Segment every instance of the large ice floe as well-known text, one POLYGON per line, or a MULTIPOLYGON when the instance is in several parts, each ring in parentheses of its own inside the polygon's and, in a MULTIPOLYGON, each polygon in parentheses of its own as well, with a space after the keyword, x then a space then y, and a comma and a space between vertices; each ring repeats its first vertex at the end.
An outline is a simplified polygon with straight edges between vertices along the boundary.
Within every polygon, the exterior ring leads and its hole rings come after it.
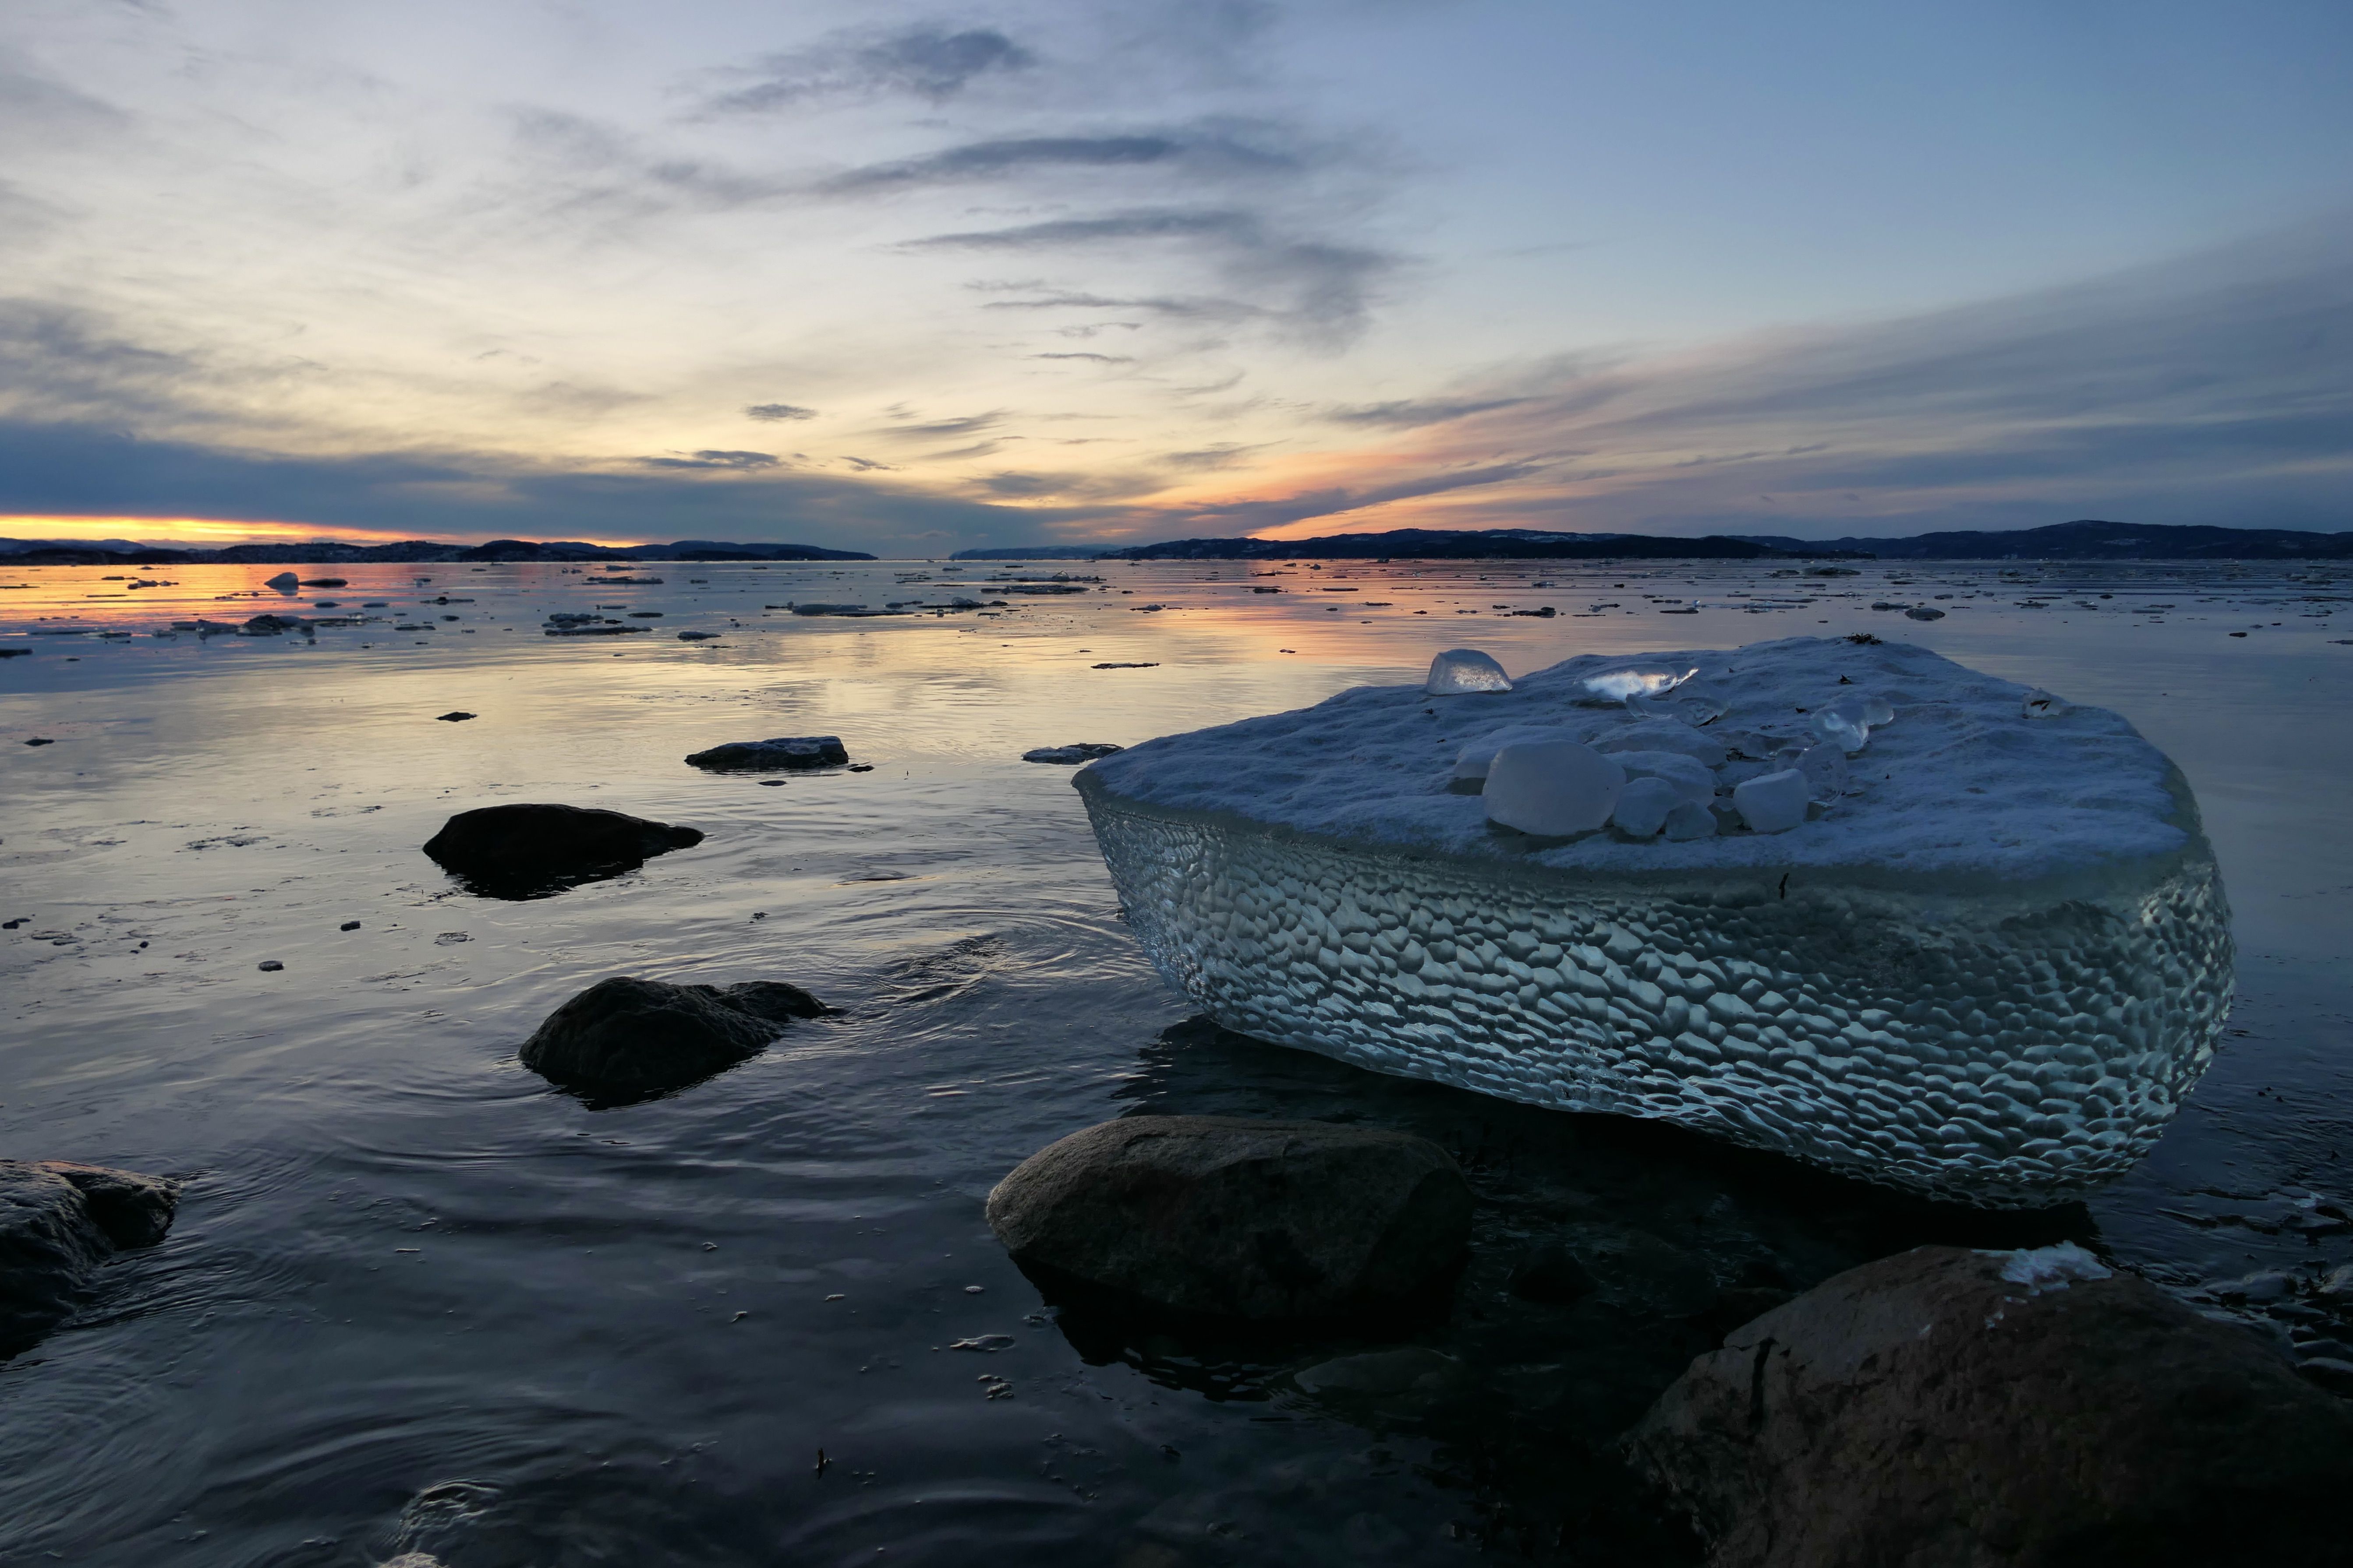
POLYGON ((1938 1198, 2011 1207, 2073 1200, 2132 1166, 2150 1147, 2208 1064, 2233 986, 2227 908, 2194 802, 2178 770, 2115 712, 2065 704, 1909 646, 1799 637, 1733 650, 1576 658, 1499 689, 1435 694, 1422 686, 1356 688, 1308 709, 1151 741, 1092 763, 1075 776, 1132 927, 1165 978, 1226 1027, 1366 1067, 1549 1106, 1656 1118, 1938 1198))

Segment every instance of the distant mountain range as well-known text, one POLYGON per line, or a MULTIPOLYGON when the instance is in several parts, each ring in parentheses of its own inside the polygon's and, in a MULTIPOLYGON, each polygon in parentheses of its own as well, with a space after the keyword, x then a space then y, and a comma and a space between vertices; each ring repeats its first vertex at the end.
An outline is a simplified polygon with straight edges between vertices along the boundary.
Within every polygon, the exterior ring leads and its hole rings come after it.
MULTIPOLYGON (((2140 524, 2084 520, 2019 531, 1937 532, 1901 538, 1857 537, 1810 541, 1781 535, 1711 535, 1695 539, 1613 532, 1586 533, 1514 529, 1452 531, 1412 529, 1287 541, 1242 537, 1188 539, 1124 548, 1060 545, 971 549, 952 555, 959 561, 1078 560, 1607 559, 2165 560, 2353 560, 2353 532, 2140 524)), ((0 539, 0 565, 353 564, 371 563, 534 563, 874 560, 871 553, 812 546, 687 540, 666 544, 609 546, 580 542, 497 541, 472 546, 418 541, 374 545, 329 541, 206 548, 153 545, 127 540, 76 541, 0 539)))
POLYGON ((1852 537, 1825 540, 1746 535, 1684 539, 1619 533, 1569 533, 1513 529, 1461 531, 1408 530, 1286 541, 1243 538, 1184 540, 1103 552, 1104 559, 1290 560, 1388 558, 1398 559, 1877 558, 1894 560, 2353 560, 2353 534, 2197 526, 2138 525, 2084 520, 2020 531, 1938 532, 1902 538, 1852 537))
POLYGON ((284 564, 357 564, 372 563, 534 563, 873 560, 871 553, 798 544, 746 543, 689 540, 665 544, 609 546, 576 542, 497 541, 472 546, 418 541, 367 545, 332 541, 227 546, 219 549, 150 545, 126 540, 53 541, 0 539, 0 565, 161 565, 210 563, 284 564))
POLYGON ((1523 559, 1697 558, 1746 560, 1800 554, 1820 558, 1849 553, 1831 547, 1799 544, 1792 551, 1776 544, 1717 535, 1694 539, 1629 533, 1578 533, 1512 529, 1458 531, 1409 529, 1376 533, 1345 534, 1279 542, 1245 537, 1190 539, 1101 552, 1103 560, 1523 559))

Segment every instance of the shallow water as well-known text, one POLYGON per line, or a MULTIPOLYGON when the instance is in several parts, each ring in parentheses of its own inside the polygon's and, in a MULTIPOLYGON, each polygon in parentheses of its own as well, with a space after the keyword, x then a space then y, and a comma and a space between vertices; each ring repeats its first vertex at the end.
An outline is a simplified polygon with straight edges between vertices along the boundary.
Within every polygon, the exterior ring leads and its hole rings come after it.
MULTIPOLYGON (((451 1566, 627 1563, 1419 1563, 1496 1548, 1571 1562, 1672 1562, 1678 1544, 1627 1492, 1605 1446, 1712 1337, 1792 1289, 1922 1239, 2016 1245, 2073 1236, 2182 1291, 2272 1267, 2308 1274, 2353 1258, 2346 968, 2353 931, 2348 601, 2335 572, 2281 567, 1939 565, 1810 581, 1746 565, 1420 564, 1072 566, 1086 593, 1022 597, 988 580, 1059 568, 881 564, 639 566, 662 584, 614 587, 560 567, 312 567, 348 584, 283 596, 260 587, 280 567, 162 567, 136 590, 90 569, 1 570, 0 686, 0 1154, 92 1160, 187 1179, 172 1237, 108 1266, 84 1314, 0 1370, 0 1563, 356 1565, 426 1549, 451 1566), (2219 1063, 2151 1160, 2085 1208, 2006 1217, 1934 1209, 1652 1126, 1537 1111, 1369 1075, 1191 1024, 1128 939, 1065 768, 1018 761, 1033 745, 1146 738, 1418 676, 1437 647, 1480 646, 1516 673, 1567 656, 1870 631, 2124 713, 2183 766, 2204 808, 2237 919, 2241 1005, 2219 1063), (1201 1340, 1044 1301, 988 1237, 981 1198, 1020 1157, 1078 1126, 1145 1108, 1352 1119, 1436 1136, 1465 1162, 1482 1199, 1476 1249, 1444 1323, 1356 1341, 1201 1340), (596 1110, 520 1068, 514 1047, 563 998, 607 973, 798 982, 839 1007, 733 1071, 653 1102, 596 1110), (704 829, 702 845, 549 899, 502 902, 464 893, 417 850, 450 812, 505 799, 607 805, 704 829), (1318 1403, 1290 1374, 1335 1355, 1402 1342, 1460 1359, 1440 1394, 1318 1403), (718 741, 836 732, 867 773, 709 776, 680 759, 718 741), (1600 1287, 1567 1306, 1514 1296, 1512 1270, 1548 1240, 1568 1243, 1600 1287), (302 638, 145 634, 288 607, 384 618, 302 638), (860 620, 797 616, 763 605, 944 597, 958 591, 1005 609, 860 620), (544 614, 660 611, 643 636, 545 638, 544 614), (1873 603, 1935 603, 1947 617, 1918 624, 1873 603), (944 1348, 989 1332, 1014 1337, 996 1352, 944 1348)), ((2316 1330, 2275 1314, 2266 1331, 2313 1343, 2316 1330)))

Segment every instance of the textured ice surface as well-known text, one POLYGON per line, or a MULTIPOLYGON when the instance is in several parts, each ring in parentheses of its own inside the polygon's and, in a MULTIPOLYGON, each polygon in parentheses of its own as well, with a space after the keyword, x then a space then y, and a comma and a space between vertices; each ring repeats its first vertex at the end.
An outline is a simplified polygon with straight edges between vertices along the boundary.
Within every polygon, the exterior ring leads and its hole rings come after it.
POLYGON ((1472 649, 1451 649, 1434 656, 1424 688, 1424 695, 1444 696, 1478 693, 1509 692, 1514 686, 1501 666, 1489 655, 1472 649))
POLYGON ((1582 680, 1627 661, 1575 658, 1474 704, 1430 706, 1418 688, 1358 688, 1311 709, 1145 742, 1077 775, 1133 929, 1167 980, 1227 1027, 1372 1068, 1546 1105, 1655 1117, 1922 1193, 1989 1205, 2047 1204, 2081 1196, 2147 1152, 2206 1066, 2232 994, 2227 911, 2192 800, 2172 765, 2116 714, 2084 707, 2027 721, 2023 689, 1905 645, 1796 639, 1737 650, 1659 656, 1728 706, 1718 730, 1744 739, 1717 773, 1769 772, 1747 746, 1811 745, 1809 713, 1861 686, 1895 714, 1852 762, 1853 791, 1787 832, 1680 837, 1599 831, 1563 842, 1491 828, 1482 800, 1450 788, 1464 744, 1505 725, 1546 725, 1598 740, 1649 721, 1586 693, 1582 680))

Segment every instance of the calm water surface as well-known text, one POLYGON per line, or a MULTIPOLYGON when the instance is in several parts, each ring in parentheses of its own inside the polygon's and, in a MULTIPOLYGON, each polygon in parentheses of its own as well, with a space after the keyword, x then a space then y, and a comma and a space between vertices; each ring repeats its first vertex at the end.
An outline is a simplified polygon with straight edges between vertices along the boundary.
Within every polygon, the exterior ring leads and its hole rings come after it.
POLYGON ((2346 961, 2353 946, 2351 637, 2340 574, 2288 567, 1877 567, 1826 584, 1743 566, 1603 565, 1077 566, 1085 593, 1018 597, 988 579, 1056 568, 881 564, 640 566, 662 584, 614 586, 558 567, 352 566, 341 590, 265 591, 277 568, 162 567, 139 589, 88 568, 1 574, 0 698, 0 1154, 100 1161, 186 1180, 169 1241, 110 1264, 86 1312, 0 1371, 0 1563, 364 1565, 425 1550, 453 1568, 624 1563, 1431 1563, 1492 1552, 1591 1563, 1674 1562, 1682 1546, 1631 1498, 1606 1447, 1694 1353, 1772 1300, 1867 1258, 1933 1238, 2016 1245, 2073 1236, 2184 1292, 2268 1267, 2307 1273, 2353 1259, 2346 961), (1218 1034, 1162 987, 1126 934, 1066 770, 1017 760, 1038 744, 1134 741, 1412 679, 1440 647, 1482 647, 1516 673, 1567 657, 1868 630, 2125 713, 2189 775, 2220 854, 2241 940, 2240 1007, 2222 1057, 2153 1158, 2089 1206, 2021 1217, 1939 1211, 1653 1127, 1506 1106, 1218 1034), (981 1200, 1019 1158, 1075 1128, 1138 1109, 1327 1117, 1425 1131, 1462 1159, 1482 1198, 1476 1249, 1445 1323, 1356 1341, 1192 1339, 1044 1300, 989 1237, 981 1200), (654 1102, 596 1110, 520 1068, 514 1047, 565 996, 609 973, 801 983, 840 1009, 730 1073, 654 1102), (462 892, 417 849, 452 811, 509 799, 606 805, 703 828, 702 846, 544 900, 496 902, 462 892), (1318 1403, 1291 1379, 1314 1362, 1404 1342, 1458 1358, 1439 1391, 1318 1403), (701 774, 680 759, 718 741, 836 732, 867 771, 760 780, 701 774), (302 639, 147 634, 284 607, 376 619, 302 639), (1506 1282, 1548 1242, 1583 1258, 1599 1289, 1568 1306, 1521 1300, 1506 1282), (771 605, 941 599, 958 592, 1006 609, 866 620, 797 617, 771 605), (648 635, 545 638, 543 616, 597 605, 648 635), (1933 624, 1869 606, 1892 601, 1947 608, 1933 624))

